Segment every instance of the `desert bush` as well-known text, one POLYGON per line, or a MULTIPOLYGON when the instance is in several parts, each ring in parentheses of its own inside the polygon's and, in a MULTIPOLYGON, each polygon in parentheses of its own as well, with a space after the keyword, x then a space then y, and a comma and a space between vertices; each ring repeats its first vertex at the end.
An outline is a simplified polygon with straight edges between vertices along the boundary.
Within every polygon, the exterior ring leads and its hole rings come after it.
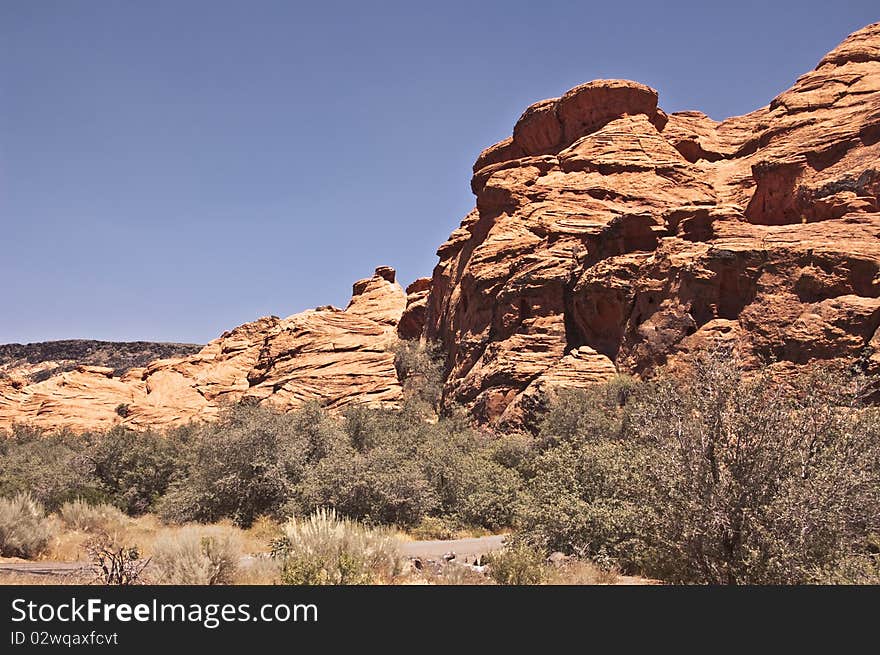
POLYGON ((113 533, 121 529, 129 522, 129 518, 115 506, 104 503, 100 504, 92 504, 82 499, 77 499, 63 504, 59 510, 58 514, 65 527, 85 532, 98 533, 102 532, 113 533))
POLYGON ((545 447, 569 441, 591 439, 614 438, 623 430, 626 412, 622 411, 628 400, 639 390, 640 385, 633 377, 620 375, 606 383, 589 389, 579 389, 563 388, 553 392, 548 408, 541 421, 539 428, 541 445, 545 447))
POLYGON ((7 557, 33 558, 46 551, 52 536, 52 526, 42 505, 29 494, 25 492, 10 498, 0 498, 0 555, 7 557))
POLYGON ((438 505, 435 491, 427 480, 417 454, 420 442, 432 427, 415 413, 376 409, 357 408, 346 412, 343 424, 347 438, 344 444, 305 473, 302 484, 298 488, 298 505, 289 507, 297 514, 306 514, 322 507, 332 507, 344 516, 371 523, 392 523, 402 526, 415 525, 438 505))
POLYGON ((508 434, 497 434, 488 444, 488 450, 487 454, 493 462, 507 469, 514 471, 524 479, 532 478, 535 473, 535 462, 540 452, 538 440, 531 434, 523 432, 515 432, 508 434))
POLYGON ((496 530, 510 525, 517 496, 522 485, 522 478, 517 470, 506 466, 495 458, 502 450, 496 450, 499 443, 494 435, 478 432, 459 416, 450 416, 426 427, 421 433, 414 456, 437 497, 437 505, 432 514, 451 518, 462 524, 496 530))
POLYGON ((440 418, 419 399, 408 398, 398 410, 354 406, 335 416, 311 403, 288 415, 261 407, 241 406, 230 408, 216 423, 186 426, 166 434, 136 432, 119 425, 105 433, 78 435, 48 435, 19 428, 17 434, 0 442, 0 493, 11 495, 29 489, 54 512, 66 502, 80 499, 91 505, 111 503, 132 516, 154 511, 170 523, 213 522, 227 518, 245 528, 261 515, 276 519, 292 515, 305 515, 320 507, 333 507, 346 516, 372 524, 394 524, 404 528, 416 527, 425 517, 443 517, 456 524, 493 530, 509 527, 523 477, 532 474, 536 451, 535 440, 525 434, 502 437, 472 428, 469 416, 452 409, 440 418))
POLYGON ((530 545, 548 552, 558 551, 586 558, 610 557, 619 566, 631 572, 648 570, 656 563, 658 556, 654 538, 659 532, 657 511, 663 500, 652 486, 646 470, 651 464, 652 450, 636 442, 625 440, 604 440, 596 442, 564 443, 545 452, 536 462, 536 476, 529 481, 517 507, 518 536, 530 545))
POLYGON ((780 385, 766 374, 747 378, 734 358, 707 356, 698 361, 686 386, 677 378, 658 386, 650 403, 637 405, 633 414, 634 429, 652 437, 658 455, 650 467, 652 483, 671 499, 661 510, 661 532, 676 548, 663 547, 659 572, 676 581, 701 581, 717 583, 785 583, 808 582, 813 569, 826 567, 854 552, 880 521, 880 487, 875 483, 880 469, 880 435, 877 410, 858 410, 865 380, 828 368, 805 373, 780 385))
POLYGON ((211 585, 233 584, 242 553, 240 536, 234 529, 222 526, 186 526, 181 528, 166 531, 157 538, 152 547, 152 568, 151 575, 154 581, 160 584, 211 585))
POLYGON ((439 419, 427 417, 411 405, 400 411, 356 409, 346 413, 344 424, 348 442, 306 472, 288 509, 291 514, 305 514, 319 507, 333 507, 346 516, 372 523, 392 524, 412 529, 427 517, 443 517, 460 524, 496 529, 510 525, 515 498, 522 485, 520 473, 500 463, 498 459, 524 457, 511 443, 507 452, 496 446, 496 437, 475 431, 464 416, 454 413, 439 419))
POLYGON ((316 405, 310 404, 288 415, 258 407, 239 406, 232 409, 216 423, 200 427, 194 433, 187 457, 185 472, 173 485, 161 504, 159 513, 168 521, 181 523, 191 521, 214 522, 222 518, 231 518, 238 526, 247 527, 260 515, 272 515, 292 499, 296 488, 306 471, 336 449, 345 438, 336 421, 316 405))
POLYGON ((439 409, 442 396, 443 383, 445 378, 445 355, 441 345, 433 342, 425 342, 418 340, 399 340, 394 346, 395 366, 399 379, 404 389, 404 394, 420 400, 431 406, 435 411, 439 409))
POLYGON ((80 436, 66 433, 45 433, 38 429, 16 426, 6 438, 0 437, 0 496, 10 497, 26 492, 50 511, 55 511, 66 501, 81 497, 98 501, 105 500, 105 495, 91 475, 90 465, 86 455, 88 441, 80 436))
POLYGON ((88 456, 92 475, 108 499, 130 515, 139 515, 154 508, 159 498, 165 494, 171 484, 182 471, 182 452, 185 445, 181 432, 166 436, 152 432, 136 432, 118 425, 107 432, 92 436, 88 456))
POLYGON ((347 408, 343 411, 344 429, 351 447, 360 453, 365 453, 378 445, 381 441, 388 419, 389 412, 359 404, 347 408))
POLYGON ((880 489, 876 483, 880 462, 880 424, 876 410, 860 409, 864 382, 842 371, 825 368, 775 381, 768 370, 745 374, 733 354, 714 351, 698 357, 684 374, 666 375, 639 387, 622 406, 590 400, 583 415, 598 414, 597 421, 548 425, 560 433, 543 435, 553 446, 537 460, 538 473, 529 483, 518 513, 523 537, 529 543, 613 562, 626 571, 638 571, 675 582, 740 583, 794 583, 810 581, 817 570, 829 570, 859 549, 880 518, 880 489))
POLYGON ((390 581, 402 573, 402 565, 398 550, 398 544, 392 533, 386 529, 368 527, 361 523, 338 516, 335 511, 322 509, 304 519, 292 519, 283 526, 283 536, 272 544, 273 556, 281 562, 281 583, 296 585, 343 585, 374 584, 381 581, 390 581))
POLYGON ((515 543, 506 546, 503 550, 487 555, 485 560, 488 564, 489 575, 497 584, 506 585, 539 585, 547 579, 548 571, 544 556, 541 552, 521 543, 515 543))
POLYGON ((414 527, 409 531, 409 535, 416 540, 447 540, 454 539, 458 536, 460 528, 456 521, 441 517, 427 516, 422 519, 419 524, 414 527))
POLYGON ((213 522, 227 517, 245 528, 258 516, 301 516, 328 506, 351 518, 373 524, 394 524, 407 529, 429 516, 445 516, 460 523, 494 529, 510 525, 514 500, 522 485, 520 472, 505 465, 508 460, 525 467, 533 445, 504 440, 504 447, 496 447, 494 438, 476 431, 459 411, 439 418, 422 403, 406 401, 399 411, 355 406, 334 417, 313 403, 287 415, 262 408, 241 406, 232 409, 215 424, 195 427, 181 451, 181 469, 158 504, 159 513, 167 522, 213 522))
POLYGON ((474 459, 474 464, 467 472, 465 479, 465 489, 452 513, 462 524, 479 526, 495 531, 510 526, 513 522, 516 504, 522 483, 521 479, 517 473, 490 460, 481 454, 474 459))
POLYGON ((408 526, 416 524, 436 505, 434 493, 418 465, 403 451, 383 447, 374 449, 366 454, 342 450, 319 462, 306 475, 304 482, 299 488, 298 513, 306 513, 320 507, 332 507, 342 514, 365 522, 408 526))
POLYGON ((103 533, 91 538, 86 544, 86 549, 90 559, 94 575, 94 581, 100 584, 118 586, 128 586, 142 584, 142 575, 150 560, 143 558, 139 549, 135 546, 129 546, 119 543, 114 536, 103 533))
POLYGON ((866 539, 861 549, 845 555, 823 569, 817 569, 813 574, 811 582, 822 584, 851 584, 874 585, 880 584, 880 534, 871 533, 866 539))

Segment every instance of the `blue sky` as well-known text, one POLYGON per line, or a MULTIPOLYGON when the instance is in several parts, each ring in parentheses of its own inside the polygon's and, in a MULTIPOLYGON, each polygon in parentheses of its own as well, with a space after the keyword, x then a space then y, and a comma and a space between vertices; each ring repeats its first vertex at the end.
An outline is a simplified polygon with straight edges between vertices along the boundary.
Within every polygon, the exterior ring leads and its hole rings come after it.
POLYGON ((403 285, 433 270, 436 249, 474 203, 468 187, 471 165, 481 149, 509 135, 516 118, 528 104, 594 78, 623 77, 657 87, 664 110, 699 109, 718 119, 747 112, 768 102, 853 30, 880 19, 876 0, 839 2, 471 2, 336 2, 210 1, 0 0, 0 342, 77 338, 208 341, 225 330, 264 314, 286 315, 321 304, 346 304, 352 282, 381 265, 394 265, 403 285))

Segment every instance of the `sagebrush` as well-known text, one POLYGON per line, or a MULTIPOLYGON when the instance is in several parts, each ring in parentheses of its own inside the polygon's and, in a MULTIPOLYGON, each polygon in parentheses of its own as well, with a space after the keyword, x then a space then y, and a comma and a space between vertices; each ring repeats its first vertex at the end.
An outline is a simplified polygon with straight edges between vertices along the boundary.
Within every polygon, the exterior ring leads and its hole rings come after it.
POLYGON ((232 584, 235 580, 242 554, 241 539, 235 530, 222 526, 186 526, 160 535, 153 544, 150 575, 153 582, 161 584, 196 585, 213 585, 232 584))
POLYGON ((372 528, 356 521, 341 517, 332 510, 321 509, 304 519, 293 518, 283 526, 283 536, 273 543, 273 555, 281 564, 281 583, 295 585, 357 585, 391 581, 402 573, 402 564, 397 540, 391 532, 383 528, 372 528))
POLYGON ((45 552, 48 547, 53 534, 52 523, 46 516, 43 506, 30 493, 22 492, 11 498, 0 498, 0 555, 7 557, 33 558, 45 552))

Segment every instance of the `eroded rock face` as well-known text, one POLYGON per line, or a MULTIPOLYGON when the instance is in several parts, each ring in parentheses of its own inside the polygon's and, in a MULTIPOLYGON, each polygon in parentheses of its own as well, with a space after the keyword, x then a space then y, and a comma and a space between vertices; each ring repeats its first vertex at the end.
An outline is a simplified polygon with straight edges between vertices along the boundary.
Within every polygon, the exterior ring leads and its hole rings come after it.
POLYGON ((656 91, 637 83, 615 80, 595 81, 529 107, 514 127, 512 137, 485 150, 476 161, 472 183, 477 205, 440 249, 425 307, 425 336, 441 341, 448 355, 447 399, 470 404, 483 419, 521 421, 550 386, 587 386, 620 372, 640 374, 685 357, 696 348, 720 341, 735 342, 747 358, 778 359, 781 366, 831 359, 860 360, 880 370, 880 277, 880 22, 855 33, 767 107, 719 123, 696 111, 667 115, 658 107, 656 91))
POLYGON ((402 397, 389 344, 396 338, 396 328, 406 304, 406 295, 395 279, 394 269, 381 266, 372 277, 356 283, 347 310, 324 306, 285 318, 265 317, 225 333, 193 355, 152 361, 144 367, 130 369, 118 378, 109 367, 82 366, 36 383, 13 377, 0 378, 0 430, 18 422, 55 430, 67 428, 77 431, 108 428, 120 423, 139 429, 168 427, 194 420, 211 420, 227 405, 242 401, 289 410, 314 399, 333 409, 353 403, 394 404, 402 397))
POLYGON ((420 337, 424 331, 427 301, 431 286, 431 278, 418 278, 406 288, 406 307, 398 324, 398 334, 403 339, 415 339, 420 337))

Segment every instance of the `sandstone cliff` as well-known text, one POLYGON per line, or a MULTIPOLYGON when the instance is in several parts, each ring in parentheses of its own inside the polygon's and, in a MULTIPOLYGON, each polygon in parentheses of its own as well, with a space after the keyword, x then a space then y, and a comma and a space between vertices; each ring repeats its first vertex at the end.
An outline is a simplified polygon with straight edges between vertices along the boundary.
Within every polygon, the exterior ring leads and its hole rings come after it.
POLYGON ((51 429, 67 428, 78 431, 107 428, 120 423, 136 428, 165 427, 196 420, 210 420, 227 404, 241 402, 270 405, 286 411, 312 399, 334 409, 351 403, 396 404, 401 393, 389 344, 396 338, 395 331, 406 303, 406 295, 395 279, 395 270, 383 266, 370 278, 354 283, 352 300, 345 310, 326 306, 281 319, 277 317, 262 318, 229 331, 194 354, 157 360, 118 375, 112 367, 81 364, 75 369, 34 382, 13 373, 0 378, 0 430, 18 422, 51 429))
POLYGON ((441 341, 448 355, 447 398, 470 405, 485 419, 519 420, 539 403, 542 392, 555 385, 584 386, 620 372, 640 373, 687 356, 691 350, 719 340, 736 342, 747 357, 779 360, 781 366, 838 358, 880 367, 880 206, 880 22, 853 34, 767 107, 719 123, 698 112, 663 113, 655 90, 630 81, 597 80, 528 107, 514 127, 513 136, 485 150, 476 161, 472 183, 477 205, 440 248, 425 311, 425 336, 441 341))

